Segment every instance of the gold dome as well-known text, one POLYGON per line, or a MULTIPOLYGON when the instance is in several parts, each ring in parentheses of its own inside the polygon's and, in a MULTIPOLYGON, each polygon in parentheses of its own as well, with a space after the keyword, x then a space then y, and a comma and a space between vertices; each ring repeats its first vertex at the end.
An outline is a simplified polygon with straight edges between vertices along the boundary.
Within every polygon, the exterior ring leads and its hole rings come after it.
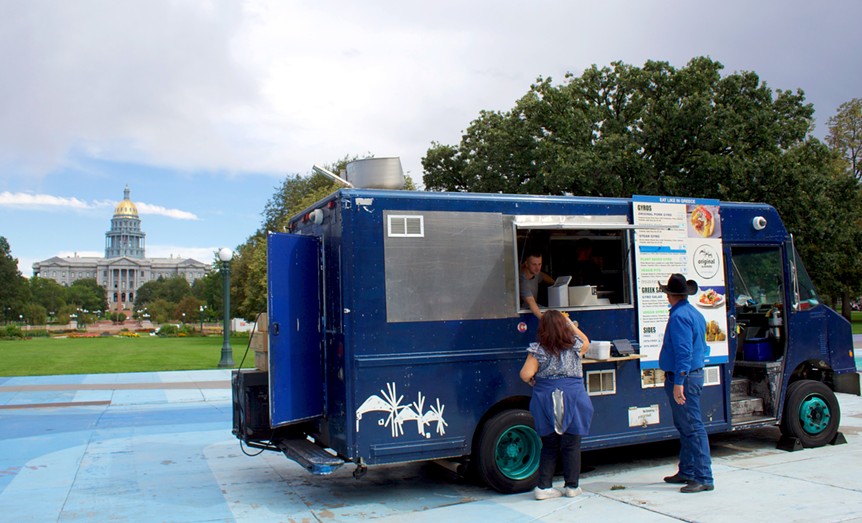
POLYGON ((129 199, 129 195, 130 191, 127 185, 124 191, 124 198, 115 208, 114 215, 115 217, 124 216, 129 216, 138 217, 138 212, 137 208, 133 202, 129 199))

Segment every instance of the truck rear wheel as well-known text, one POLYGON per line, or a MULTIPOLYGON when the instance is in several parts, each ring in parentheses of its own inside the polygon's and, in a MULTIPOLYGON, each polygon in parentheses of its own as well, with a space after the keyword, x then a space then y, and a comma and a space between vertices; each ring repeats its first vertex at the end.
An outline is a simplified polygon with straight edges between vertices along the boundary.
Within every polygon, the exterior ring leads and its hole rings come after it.
POLYGON ((831 389, 820 381, 806 380, 801 380, 791 384, 788 388, 785 402, 784 413, 781 423, 781 430, 784 435, 798 438, 803 447, 817 447, 825 445, 833 440, 837 432, 840 421, 840 408, 836 397, 831 389))
POLYGON ((514 409, 501 412, 486 422, 481 433, 477 455, 477 471, 480 478, 489 486, 503 493, 523 492, 532 488, 536 485, 541 448, 541 439, 535 430, 533 418, 527 410, 514 409))

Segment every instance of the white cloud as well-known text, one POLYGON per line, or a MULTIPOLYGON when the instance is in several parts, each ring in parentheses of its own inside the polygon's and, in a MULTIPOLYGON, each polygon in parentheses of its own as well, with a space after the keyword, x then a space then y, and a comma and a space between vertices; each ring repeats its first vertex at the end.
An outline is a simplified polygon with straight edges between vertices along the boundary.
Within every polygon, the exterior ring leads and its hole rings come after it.
POLYGON ((146 254, 148 258, 191 258, 206 264, 213 262, 220 247, 195 247, 172 245, 156 245, 148 244, 146 250, 146 254))
POLYGON ((140 214, 155 215, 159 215, 181 220, 199 220, 198 216, 193 213, 176 209, 170 209, 160 206, 139 202, 135 204, 140 214))
POLYGON ((53 208, 65 208, 82 210, 94 208, 93 205, 73 197, 62 197, 44 194, 14 193, 6 191, 0 193, 0 206, 25 208, 42 209, 46 207, 53 208))
POLYGON ((216 10, 202 3, 155 0, 139 3, 88 0, 72 3, 34 0, 25 4, 6 4, 0 23, 0 60, 4 65, 4 82, 0 83, 0 160, 29 167, 20 173, 43 172, 62 163, 73 150, 83 150, 97 158, 132 161, 185 168, 222 167, 229 162, 233 148, 228 145, 223 129, 230 123, 229 113, 257 99, 255 83, 231 54, 230 43, 241 19, 239 2, 221 1, 216 10), (208 159, 201 155, 208 149, 208 159))
MULTIPOLYGON (((88 202, 72 197, 63 197, 44 194, 16 193, 5 191, 0 193, 0 207, 12 207, 35 210, 56 209, 89 210, 115 207, 116 203, 106 200, 88 202)), ((192 212, 176 209, 167 208, 142 202, 135 202, 140 214, 149 215, 158 215, 180 220, 199 220, 198 216, 192 212)))
POLYGON ((593 63, 604 66, 617 59, 638 66, 648 59, 665 60, 682 67, 693 56, 707 54, 734 69, 756 70, 772 85, 786 89, 803 88, 817 107, 821 123, 839 103, 858 95, 860 60, 851 25, 860 17, 858 1, 817 5, 807 2, 726 2, 721 9, 705 4, 658 0, 651 2, 536 1, 532 3, 493 1, 424 3, 383 0, 372 3, 330 0, 227 0, 211 2, 80 0, 75 2, 31 1, 6 3, 0 22, 0 63, 4 63, 4 81, 0 83, 0 163, 0 177, 41 174, 67 164, 75 153, 89 158, 156 166, 185 171, 293 173, 352 154, 398 155, 416 182, 422 177, 419 161, 432 141, 456 144, 463 129, 483 110, 508 110, 539 75, 561 80, 566 71, 578 74, 593 63), (844 64, 823 75, 822 68, 836 63, 844 64))

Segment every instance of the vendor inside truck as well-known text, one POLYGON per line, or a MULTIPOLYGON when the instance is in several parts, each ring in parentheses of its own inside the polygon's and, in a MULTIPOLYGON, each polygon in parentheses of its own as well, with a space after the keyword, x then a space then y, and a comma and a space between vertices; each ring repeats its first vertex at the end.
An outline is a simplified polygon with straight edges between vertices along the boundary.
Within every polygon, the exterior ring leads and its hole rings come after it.
MULTIPOLYGON (((540 319, 543 309, 548 307, 547 287, 553 285, 556 277, 571 276, 570 286, 585 285, 597 287, 598 301, 586 307, 607 306, 623 307, 631 306, 632 284, 630 261, 631 237, 627 229, 556 229, 520 228, 516 230, 520 263, 517 265, 518 273, 520 313, 530 312, 540 319)), ((571 304, 562 308, 568 310, 576 309, 579 305, 571 304)))
POLYGON ((528 307, 538 319, 542 317, 542 313, 537 302, 540 282, 548 284, 553 284, 555 280, 542 271, 542 253, 537 251, 529 251, 525 257, 520 269, 519 278, 520 297, 522 306, 528 307))

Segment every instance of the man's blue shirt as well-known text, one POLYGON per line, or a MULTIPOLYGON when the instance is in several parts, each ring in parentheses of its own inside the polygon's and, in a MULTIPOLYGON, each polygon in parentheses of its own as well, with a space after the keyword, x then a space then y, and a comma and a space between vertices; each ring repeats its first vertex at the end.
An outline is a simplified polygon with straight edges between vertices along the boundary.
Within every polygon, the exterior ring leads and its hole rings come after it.
POLYGON ((706 342, 706 321, 702 314, 687 300, 682 300, 671 307, 669 318, 666 327, 659 359, 659 367, 666 372, 673 372, 674 385, 682 385, 687 374, 693 369, 698 369, 704 367, 704 359, 708 350, 706 342))

